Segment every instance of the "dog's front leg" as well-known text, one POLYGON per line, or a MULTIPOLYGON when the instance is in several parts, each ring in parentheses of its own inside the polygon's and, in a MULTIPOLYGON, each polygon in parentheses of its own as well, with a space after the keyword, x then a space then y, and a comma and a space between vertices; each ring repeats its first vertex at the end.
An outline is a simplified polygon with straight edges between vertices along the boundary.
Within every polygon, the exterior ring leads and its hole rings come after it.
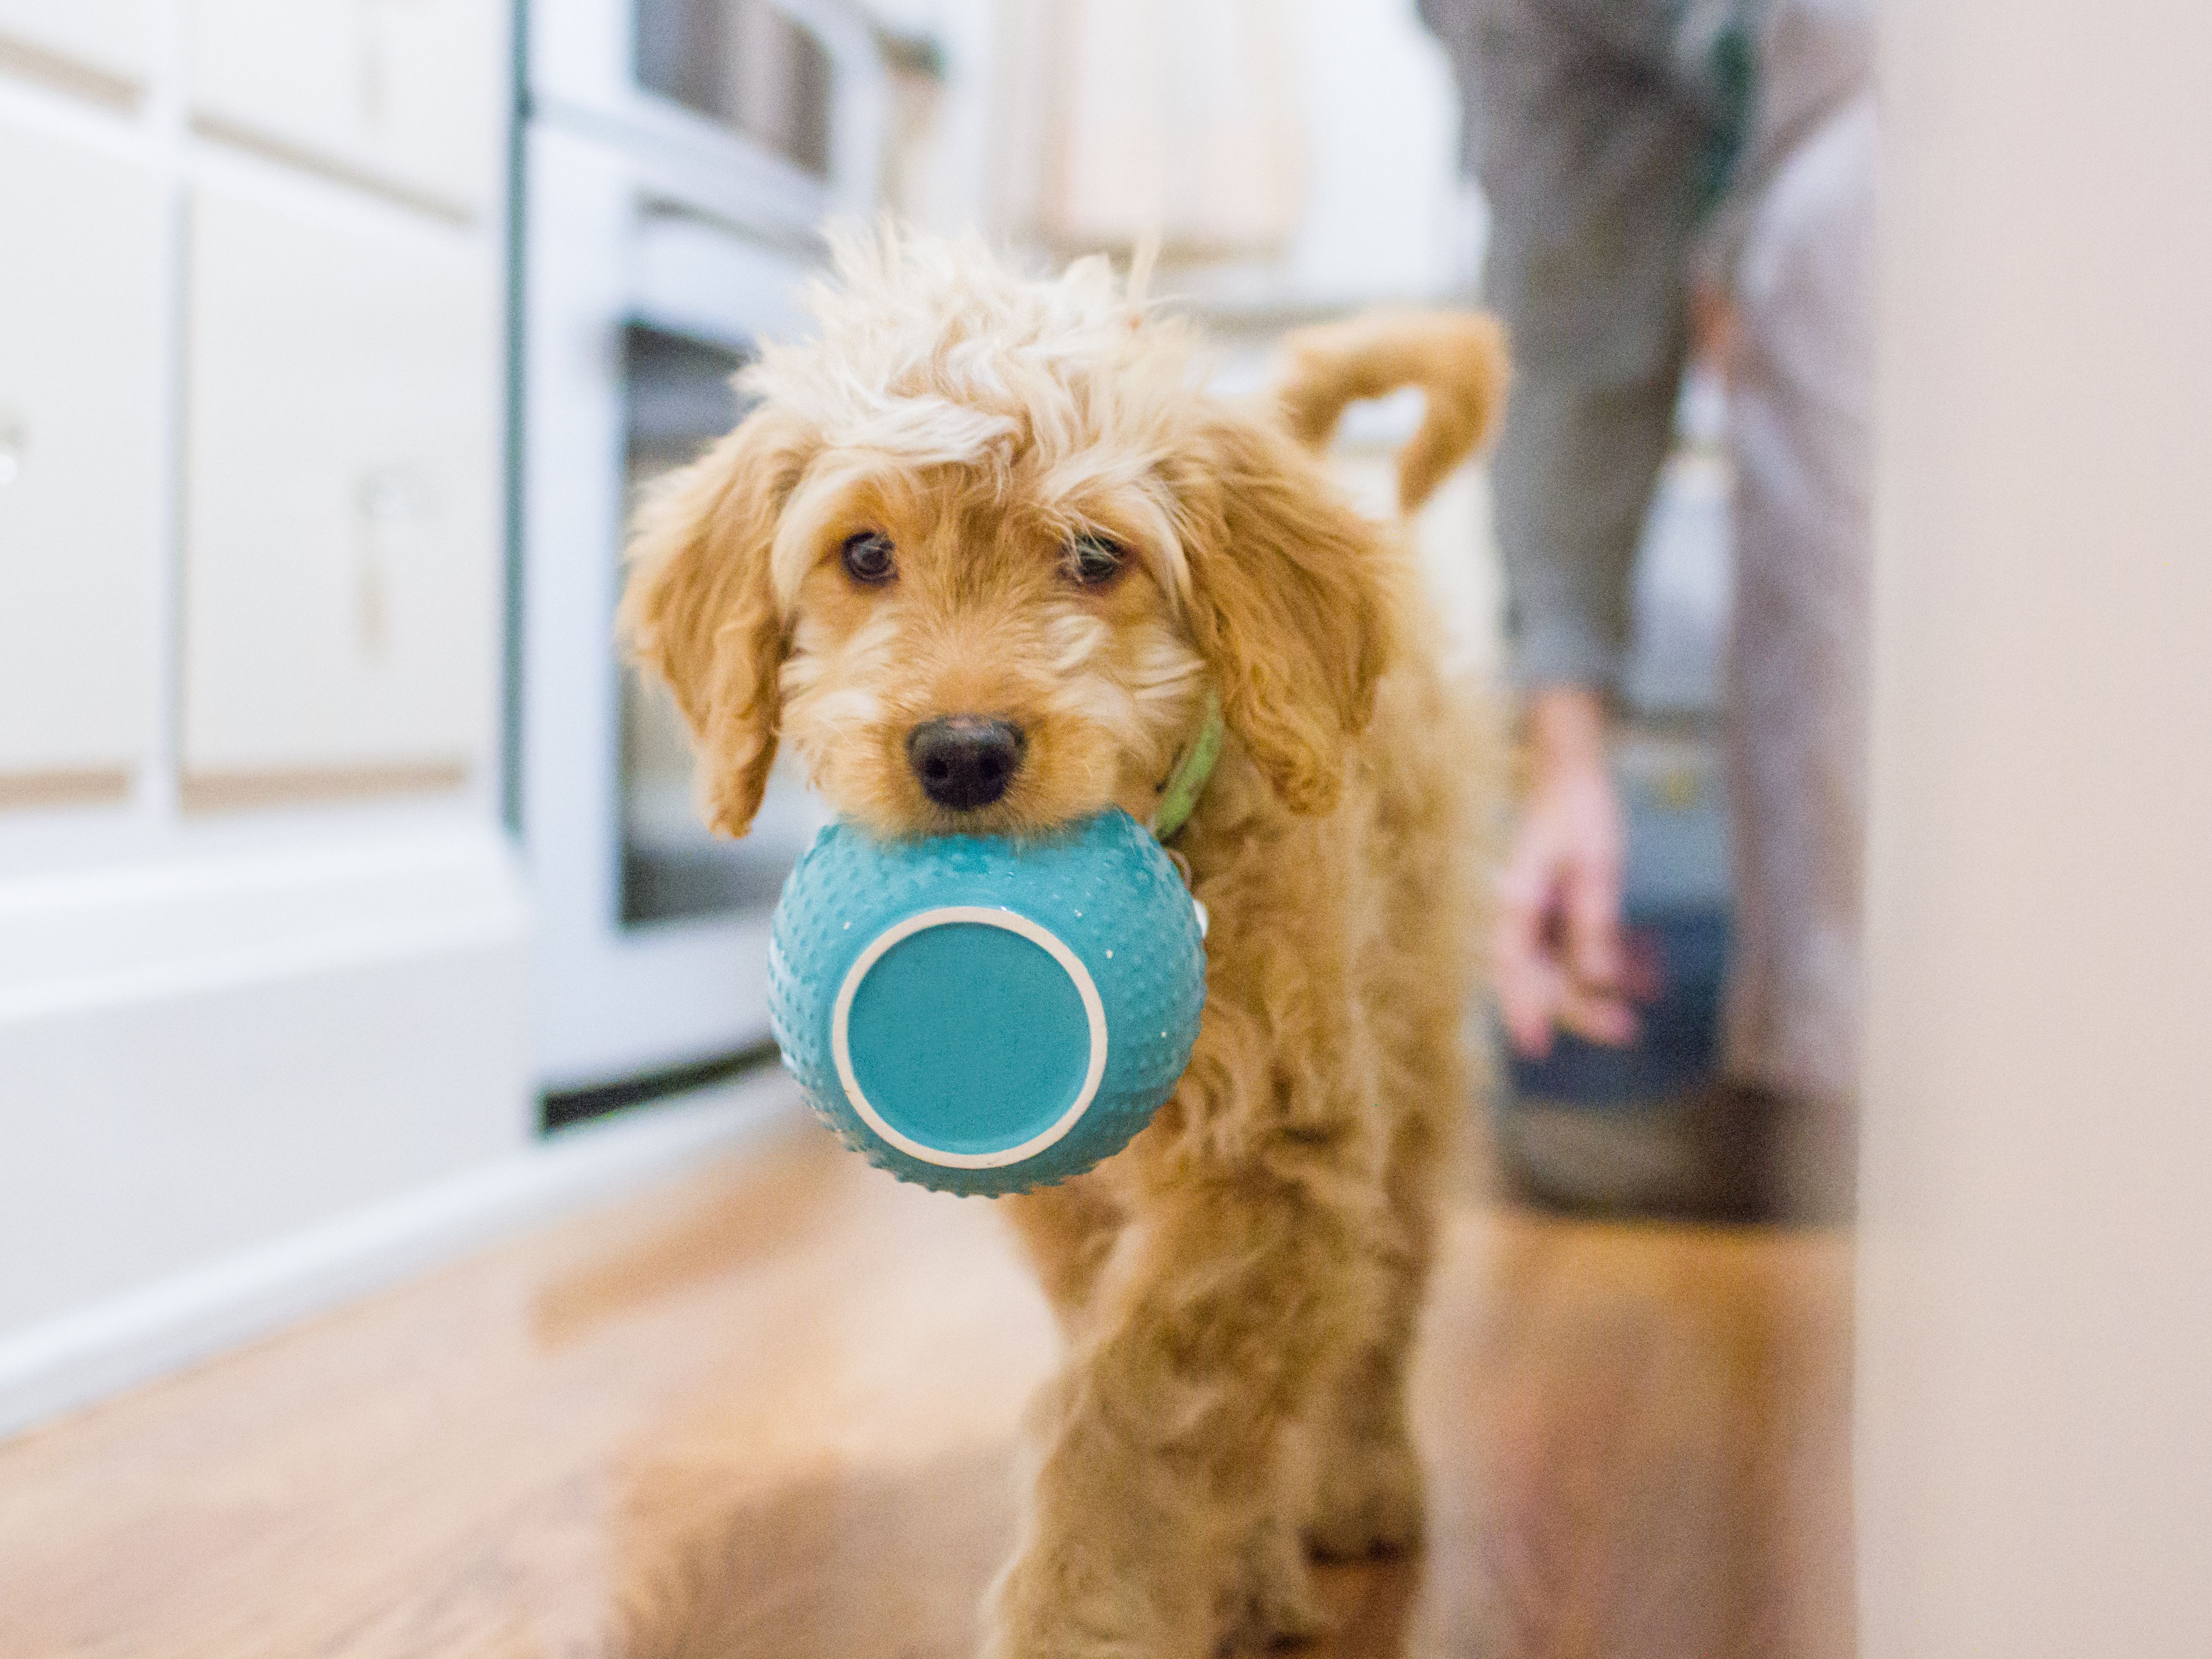
POLYGON ((1083 1312, 1092 1300, 1093 1290, 1109 1258, 1127 1216, 1098 1177, 1093 1174, 1009 1197, 1000 1200, 1052 1305, 1064 1335, 1076 1340, 1083 1312))
POLYGON ((1030 1429, 1035 1480, 1017 1553, 992 1593, 988 1654, 1004 1659, 1211 1659, 1228 1614, 1258 1603, 1278 1608, 1286 1635, 1312 1619, 1302 1559, 1269 1552, 1270 1583, 1246 1585, 1254 1541, 1294 1518, 1281 1465, 1285 1435, 1357 1331, 1376 1264, 1359 1243, 1370 1228, 1343 1207, 1342 1188, 1250 1169, 1184 1179, 1147 1197, 1117 1238, 1068 1364, 1035 1401, 1030 1429))

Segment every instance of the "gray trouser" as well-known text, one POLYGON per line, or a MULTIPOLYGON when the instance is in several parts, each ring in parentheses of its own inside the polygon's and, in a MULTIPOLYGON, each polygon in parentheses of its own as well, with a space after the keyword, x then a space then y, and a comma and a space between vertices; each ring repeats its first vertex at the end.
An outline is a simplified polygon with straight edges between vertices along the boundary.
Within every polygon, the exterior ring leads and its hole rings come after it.
POLYGON ((1736 580, 1728 709, 1738 937, 1724 1030, 1730 1073, 1818 1101, 1848 1102, 1856 1093, 1860 1035, 1860 938, 1869 605, 1873 242, 1875 117, 1872 92, 1862 91, 1795 143, 1750 206, 1736 276, 1741 353, 1729 404, 1735 470, 1736 580))
POLYGON ((1818 1100, 1848 1101, 1856 1080, 1868 591, 1874 119, 1870 0, 1423 0, 1423 11, 1455 52, 1470 104, 1469 151, 1493 213, 1487 291, 1513 333, 1517 377, 1493 476, 1519 675, 1524 684, 1612 684, 1626 644, 1632 556, 1656 475, 1666 454, 1684 347, 1686 289, 1699 264, 1735 291, 1741 352, 1730 401, 1737 486, 1737 583, 1729 702, 1740 941, 1725 1027, 1730 1074, 1818 1100))

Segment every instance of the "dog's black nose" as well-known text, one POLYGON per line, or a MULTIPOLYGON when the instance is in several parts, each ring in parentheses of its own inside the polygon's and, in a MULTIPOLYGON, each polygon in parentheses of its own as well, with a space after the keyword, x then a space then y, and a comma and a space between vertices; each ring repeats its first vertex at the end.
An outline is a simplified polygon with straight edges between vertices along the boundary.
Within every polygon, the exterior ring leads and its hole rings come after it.
POLYGON ((940 805, 960 811, 981 808, 999 800, 1007 790, 1021 763, 1026 739, 1021 730, 1004 720, 959 714, 936 719, 917 726, 909 736, 908 749, 910 765, 929 798, 940 805))

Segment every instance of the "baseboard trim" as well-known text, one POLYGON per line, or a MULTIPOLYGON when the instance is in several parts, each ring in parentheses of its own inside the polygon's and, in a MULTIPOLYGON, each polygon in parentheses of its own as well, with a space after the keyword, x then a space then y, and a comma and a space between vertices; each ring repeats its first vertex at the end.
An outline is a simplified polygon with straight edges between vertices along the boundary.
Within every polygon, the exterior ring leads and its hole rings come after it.
POLYGON ((544 1091, 541 1100, 541 1129, 554 1132, 668 1097, 723 1084, 778 1060, 779 1048, 773 1038, 676 1066, 665 1067, 611 1082, 574 1089, 544 1091))
POLYGON ((781 1068, 769 1068, 690 1098, 580 1126, 480 1169, 0 1338, 0 1440, 15 1435, 526 1229, 769 1137, 802 1118, 796 1089, 781 1068))

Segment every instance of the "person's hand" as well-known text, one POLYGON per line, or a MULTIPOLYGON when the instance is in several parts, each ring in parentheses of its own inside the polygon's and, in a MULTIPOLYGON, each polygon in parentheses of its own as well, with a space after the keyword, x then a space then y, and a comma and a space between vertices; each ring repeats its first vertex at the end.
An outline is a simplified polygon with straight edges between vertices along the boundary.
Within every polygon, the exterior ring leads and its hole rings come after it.
POLYGON ((1741 349, 1741 331, 1735 303, 1725 287, 1706 277, 1693 282, 1688 297, 1691 356, 1725 383, 1734 380, 1741 349))
POLYGON ((1499 883, 1500 906, 1493 943, 1498 994, 1510 1039, 1522 1054, 1538 1059, 1549 1053, 1555 1027, 1597 1042, 1620 1045, 1633 1040, 1637 1029, 1621 914, 1625 834, 1622 815, 1605 761, 1603 708, 1595 695, 1562 686, 1537 693, 1529 707, 1530 779, 1509 862, 1499 883))

